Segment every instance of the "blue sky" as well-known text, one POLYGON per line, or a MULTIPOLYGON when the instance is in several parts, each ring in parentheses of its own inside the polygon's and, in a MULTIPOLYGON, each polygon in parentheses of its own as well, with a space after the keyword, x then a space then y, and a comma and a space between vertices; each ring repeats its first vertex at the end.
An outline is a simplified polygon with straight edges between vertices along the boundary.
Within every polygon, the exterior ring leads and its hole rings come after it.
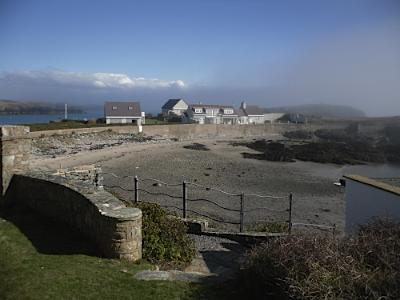
MULTIPOLYGON (((396 69, 400 60, 400 37, 400 4, 397 0, 277 1, 189 1, 117 1, 0 0, 0 98, 101 103, 111 98, 140 100, 152 111, 170 97, 186 97, 192 102, 198 101, 236 104, 244 99, 264 106, 309 103, 350 103, 370 113, 383 114, 398 109, 400 76, 396 69), (377 113, 373 98, 364 100, 371 92, 369 84, 378 80, 385 82, 384 108, 377 113), (342 77, 351 73, 350 81, 357 77, 359 81, 348 84, 342 77), (325 95, 322 90, 328 89, 329 94, 325 95), (371 77, 369 73, 378 73, 371 77)), ((374 91, 379 96, 381 91, 378 86, 374 91)))

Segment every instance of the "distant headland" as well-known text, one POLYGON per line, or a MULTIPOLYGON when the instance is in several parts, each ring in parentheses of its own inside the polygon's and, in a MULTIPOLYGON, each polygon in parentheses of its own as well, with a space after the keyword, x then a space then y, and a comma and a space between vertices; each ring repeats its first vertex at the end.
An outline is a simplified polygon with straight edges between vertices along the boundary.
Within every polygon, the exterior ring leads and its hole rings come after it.
MULTIPOLYGON (((56 103, 37 102, 31 101, 19 101, 3 99, 0 99, 0 115, 17 115, 40 114, 59 114, 64 112, 64 104, 56 103)), ((82 109, 72 106, 68 106, 68 113, 76 114, 85 113, 82 109)))

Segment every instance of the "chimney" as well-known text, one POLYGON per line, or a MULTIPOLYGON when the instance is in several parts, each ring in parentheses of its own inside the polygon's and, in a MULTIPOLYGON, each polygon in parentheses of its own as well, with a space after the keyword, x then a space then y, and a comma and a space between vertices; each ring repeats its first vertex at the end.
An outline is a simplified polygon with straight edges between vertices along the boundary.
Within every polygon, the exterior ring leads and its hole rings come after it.
POLYGON ((241 101, 241 107, 242 109, 246 109, 247 104, 245 104, 247 103, 243 101, 242 103, 241 101))

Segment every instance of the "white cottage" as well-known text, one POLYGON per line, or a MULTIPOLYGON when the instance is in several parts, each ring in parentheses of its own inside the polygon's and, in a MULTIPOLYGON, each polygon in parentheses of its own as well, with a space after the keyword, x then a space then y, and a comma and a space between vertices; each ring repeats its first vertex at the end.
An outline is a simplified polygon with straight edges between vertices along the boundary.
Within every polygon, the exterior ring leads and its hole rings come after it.
POLYGON ((176 117, 180 117, 186 112, 188 108, 188 104, 186 103, 184 99, 169 99, 162 107, 162 115, 163 117, 168 119, 176 117))
POLYGON ((145 116, 144 112, 141 112, 140 106, 140 102, 106 102, 104 106, 104 112, 105 116, 106 124, 127 124, 131 123, 140 126, 145 123, 145 116))

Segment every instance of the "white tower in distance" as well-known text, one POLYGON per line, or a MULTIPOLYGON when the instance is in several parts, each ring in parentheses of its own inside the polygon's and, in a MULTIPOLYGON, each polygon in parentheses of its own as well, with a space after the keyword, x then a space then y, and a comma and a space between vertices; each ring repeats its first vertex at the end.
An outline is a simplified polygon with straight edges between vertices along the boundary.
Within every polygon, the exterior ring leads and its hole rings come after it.
POLYGON ((68 118, 68 107, 66 103, 65 106, 65 112, 64 119, 67 120, 68 118))

